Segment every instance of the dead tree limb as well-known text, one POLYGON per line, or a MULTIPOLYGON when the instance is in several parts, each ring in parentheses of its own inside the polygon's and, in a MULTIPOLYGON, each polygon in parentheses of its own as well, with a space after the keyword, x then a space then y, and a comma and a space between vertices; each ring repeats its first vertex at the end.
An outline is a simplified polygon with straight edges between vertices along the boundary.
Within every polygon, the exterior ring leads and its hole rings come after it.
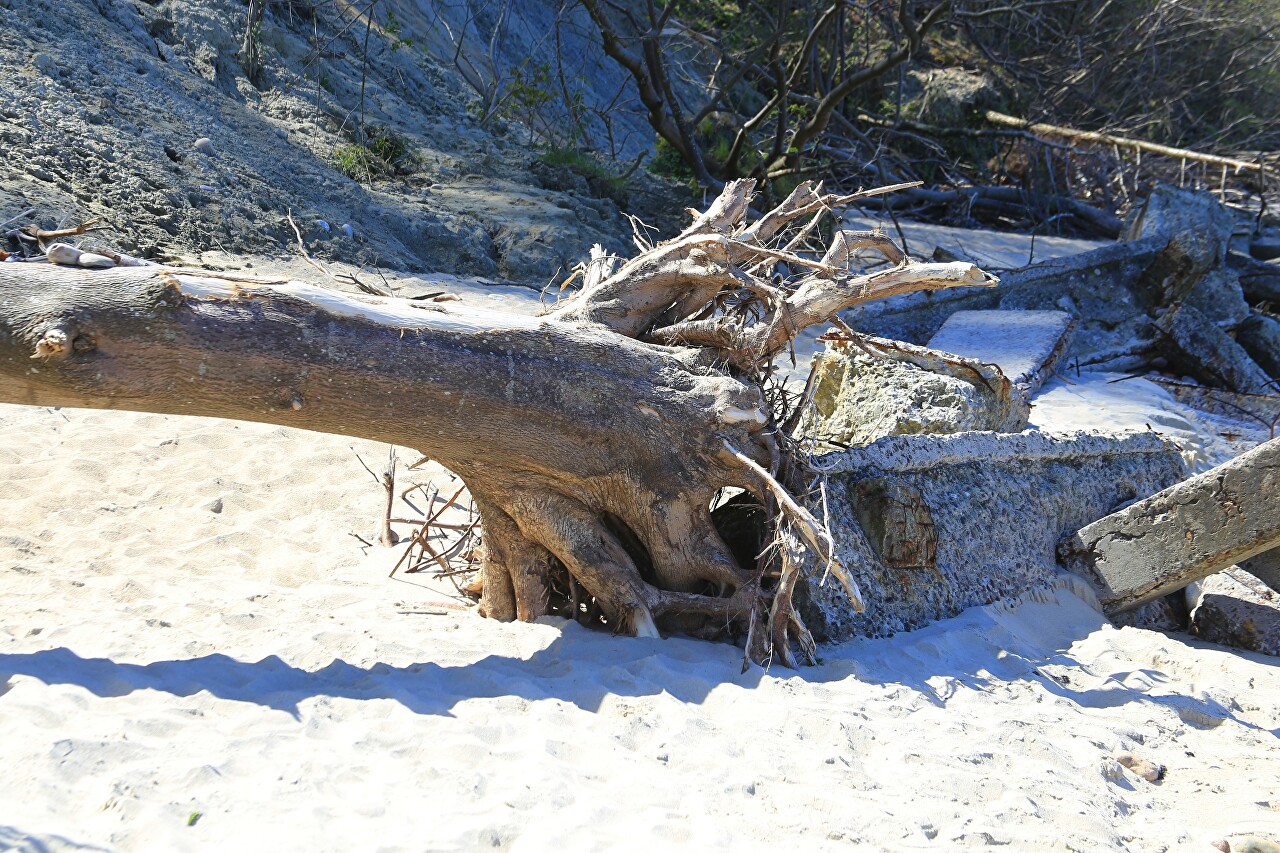
POLYGON ((1049 124, 1032 122, 1028 120, 988 110, 983 114, 987 121, 1001 126, 1025 131, 1038 136, 1058 137, 1075 141, 1149 152, 1173 158, 1227 167, 1237 171, 1264 171, 1265 167, 1259 161, 1248 161, 1159 144, 1137 139, 1049 124))
MULTIPOLYGON (((856 302, 908 291, 995 282, 966 263, 899 265, 869 276, 848 269, 846 246, 817 260, 776 249, 804 219, 805 203, 772 212, 755 231, 745 222, 754 184, 729 183, 723 195, 679 237, 642 253, 539 317, 331 290, 301 282, 273 282, 157 266, 91 270, 38 264, 0 264, 0 401, 222 417, 286 425, 416 448, 462 477, 476 502, 484 532, 482 614, 495 618, 532 620, 551 611, 604 624, 616 631, 655 636, 662 630, 707 634, 761 631, 759 649, 813 644, 790 605, 791 567, 739 563, 712 516, 711 501, 725 486, 742 489, 778 510, 762 540, 800 538, 822 564, 833 560, 831 542, 804 506, 804 462, 777 427, 787 413, 770 404, 765 385, 772 358, 801 330, 856 302), (652 342, 694 319, 722 327, 724 334, 676 345, 652 342), (788 280, 754 278, 743 269, 780 255, 795 274, 788 280), (580 586, 590 597, 589 607, 562 592, 580 586)), ((809 185, 797 197, 833 202, 809 185)))

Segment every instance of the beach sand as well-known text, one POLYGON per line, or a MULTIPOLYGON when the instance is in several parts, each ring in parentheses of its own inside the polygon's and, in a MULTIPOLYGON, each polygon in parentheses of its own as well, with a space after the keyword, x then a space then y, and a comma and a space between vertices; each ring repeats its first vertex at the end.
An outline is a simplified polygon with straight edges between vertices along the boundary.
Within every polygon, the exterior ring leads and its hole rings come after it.
POLYGON ((1280 670, 1277 661, 1148 631, 1110 626, 1069 584, 1018 603, 980 607, 922 630, 822 649, 821 667, 740 673, 740 650, 683 639, 641 640, 595 634, 572 624, 499 624, 450 607, 452 588, 389 572, 401 548, 368 547, 382 506, 382 492, 354 455, 378 467, 386 447, 282 428, 165 416, 0 406, 0 848, 159 850, 384 850, 725 848, 795 843, 802 849, 939 849, 1007 843, 1020 850, 1197 850, 1230 833, 1280 833, 1280 670), (1146 782, 1114 762, 1124 749, 1168 767, 1159 783, 1146 782))
MULTIPOLYGON (((897 636, 824 647, 817 668, 741 671, 740 649, 687 639, 641 640, 593 633, 571 623, 499 624, 463 608, 449 582, 389 572, 403 549, 363 545, 374 538, 384 493, 355 456, 379 469, 386 446, 277 427, 155 415, 0 406, 0 849, 170 851, 765 849, 945 850, 1001 844, 1015 850, 1210 851, 1209 842, 1239 834, 1280 834, 1280 660, 1107 623, 1076 580, 897 636), (1165 766, 1163 779, 1149 783, 1116 763, 1123 750, 1165 766)), ((1114 383, 1088 375, 1048 385, 1035 412, 1038 426, 1156 428, 1185 443, 1189 461, 1202 468, 1234 452, 1215 430, 1143 380, 1114 383)), ((447 491, 448 472, 401 467, 401 488, 432 478, 447 491)))

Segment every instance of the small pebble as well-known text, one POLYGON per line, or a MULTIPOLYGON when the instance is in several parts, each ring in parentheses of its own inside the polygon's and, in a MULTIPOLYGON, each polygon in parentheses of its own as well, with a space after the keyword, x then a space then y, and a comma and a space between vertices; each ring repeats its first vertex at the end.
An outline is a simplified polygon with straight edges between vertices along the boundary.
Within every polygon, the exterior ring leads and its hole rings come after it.
POLYGON ((322 219, 317 219, 316 224, 320 229, 327 233, 331 232, 331 227, 329 223, 322 219))
POLYGON ((1119 752, 1114 757, 1117 762, 1135 774, 1149 782, 1156 782, 1163 778, 1165 767, 1134 755, 1128 752, 1119 752))
POLYGON ((1229 842, 1223 838, 1215 841, 1211 842, 1211 846, 1223 853, 1231 853, 1231 848, 1229 842))
POLYGON ((212 186, 208 185, 200 185, 199 188, 200 190, 211 193, 216 192, 216 188, 212 186))
POLYGON ((1230 849, 1238 853, 1280 853, 1280 844, 1270 839, 1256 836, 1238 836, 1230 849))
POLYGON ((348 238, 354 238, 354 230, 350 224, 342 224, 341 229, 348 238))
POLYGON ((206 137, 196 139, 193 146, 196 151, 209 155, 214 155, 214 147, 210 139, 206 137))
POLYGON ((209 511, 215 514, 220 514, 223 510, 224 507, 222 498, 218 498, 205 505, 205 508, 209 511))

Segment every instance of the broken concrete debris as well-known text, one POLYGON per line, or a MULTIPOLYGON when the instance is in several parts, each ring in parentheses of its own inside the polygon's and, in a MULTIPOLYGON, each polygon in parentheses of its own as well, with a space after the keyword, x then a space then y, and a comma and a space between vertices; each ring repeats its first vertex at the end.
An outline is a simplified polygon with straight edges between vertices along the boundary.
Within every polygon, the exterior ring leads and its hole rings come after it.
POLYGON ((1115 436, 1090 433, 1059 435, 1028 431, 1015 434, 971 432, 948 435, 902 435, 883 437, 868 446, 828 454, 815 461, 827 471, 826 505, 841 559, 863 591, 867 610, 857 614, 837 587, 821 583, 822 571, 815 571, 805 583, 802 595, 805 622, 820 639, 840 640, 859 635, 882 636, 951 616, 970 606, 994 602, 1050 584, 1058 573, 1054 549, 1062 535, 1126 502, 1149 495, 1179 480, 1185 471, 1179 452, 1152 432, 1115 436), (862 518, 879 514, 884 517, 876 523, 862 518))
POLYGON ((1280 546, 1280 439, 1272 439, 1243 455, 1083 527, 1063 542, 1058 552, 1065 567, 1095 583, 1105 612, 1117 614, 1227 568, 1239 561, 1280 546))
POLYGON ((1245 298, 1254 303, 1266 301, 1280 303, 1280 263, 1266 263, 1238 253, 1230 253, 1227 264, 1236 272, 1245 298))
POLYGON ((1186 304, 1165 314, 1157 326, 1166 337, 1169 345, 1166 349, 1172 366, 1206 384, 1245 393, 1265 393, 1271 385, 1271 379, 1241 345, 1194 307, 1186 304))
POLYGON ((1188 597, 1193 606, 1190 617, 1190 632, 1203 640, 1270 655, 1280 655, 1280 595, 1246 571, 1236 568, 1210 576, 1188 588, 1188 597))
POLYGON ((1259 313, 1253 313, 1241 323, 1237 331, 1236 340, 1252 358, 1271 378, 1280 380, 1280 321, 1270 316, 1259 313))
MULTIPOLYGON (((1280 297, 1280 267, 1227 251, 1235 219, 1209 195, 1159 187, 1130 225, 1132 241, 1006 273, 999 288, 916 295, 860 308, 854 327, 929 345, 925 347, 868 337, 862 352, 846 339, 819 357, 806 433, 845 450, 819 458, 828 475, 825 501, 846 565, 865 593, 867 612, 858 615, 813 578, 802 593, 815 634, 830 639, 897 631, 1050 583, 1061 562, 1092 583, 1107 611, 1120 624, 1184 631, 1192 621, 1184 586, 1256 554, 1247 565, 1280 584, 1280 451, 1274 441, 1200 476, 1173 486, 1184 474, 1176 451, 1155 436, 1054 436, 1018 431, 1027 422, 1009 402, 1028 401, 1060 361, 1118 369, 1171 368, 1204 384, 1151 376, 1183 403, 1272 429, 1280 423, 1280 322, 1267 313, 1280 297)), ((1231 597, 1216 591, 1213 598, 1200 597, 1202 636, 1248 609, 1224 603, 1231 597)), ((1231 630, 1253 636, 1243 622, 1231 630)))
POLYGON ((798 433, 829 449, 865 445, 887 435, 920 434, 945 434, 971 430, 1017 432, 1026 427, 1030 411, 1025 396, 1012 386, 997 367, 908 344, 867 336, 857 342, 830 340, 826 351, 815 356, 812 379, 813 406, 803 419, 798 433))
POLYGON ((1046 378, 1051 374, 1072 341, 1077 323, 1071 315, 1061 311, 989 311, 958 311, 948 318, 930 340, 928 346, 932 349, 954 354, 976 362, 996 365, 1005 376, 1028 397, 1040 388, 1046 378))
POLYGON ((1192 288, 1184 300, 1184 304, 1195 308, 1221 328, 1228 330, 1235 329, 1250 316, 1250 307, 1244 296, 1238 275, 1232 270, 1219 266, 1207 271, 1192 288))
POLYGON ((1280 547, 1257 555, 1241 562, 1239 567, 1266 585, 1274 591, 1280 592, 1280 547))
POLYGON ((1219 247, 1207 233, 1198 229, 1190 229, 1173 235, 1166 246, 1158 252, 1147 268, 1134 281, 1134 290, 1144 308, 1151 311, 1180 303, 1203 276, 1217 264, 1219 247))
POLYGON ((1137 238, 1071 257, 1058 258, 1001 274, 1002 284, 994 289, 956 289, 863 306, 852 318, 855 329, 947 349, 932 339, 955 312, 975 310, 1063 311, 1078 319, 1079 332, 1064 350, 1064 361, 1074 366, 1100 365, 1108 369, 1129 371, 1170 362, 1201 381, 1240 391, 1256 391, 1265 372, 1232 337, 1243 323, 1250 322, 1252 303, 1280 299, 1280 266, 1259 262, 1237 252, 1227 255, 1227 242, 1234 225, 1233 215, 1208 194, 1160 187, 1153 192, 1143 216, 1131 223, 1130 235, 1137 238), (1223 334, 1211 334, 1205 328, 1212 327, 1223 334))
POLYGON ((1001 273, 1001 284, 995 288, 956 288, 929 294, 917 294, 860 306, 850 313, 854 329, 918 344, 927 343, 951 315, 960 310, 1016 310, 1063 311, 1077 318, 1081 327, 1065 354, 1067 360, 1087 361, 1090 357, 1128 347, 1152 321, 1132 291, 1132 284, 1170 240, 1159 236, 1128 243, 1115 243, 1087 253, 1045 261, 1026 268, 1001 273))
POLYGON ((1183 304, 1194 307, 1223 329, 1233 329, 1249 316, 1250 310, 1242 291, 1238 274, 1219 262, 1220 245, 1204 231, 1193 229, 1175 234, 1132 285, 1139 301, 1150 314, 1155 315, 1183 304))
POLYGON ((1228 245, 1236 224, 1235 216, 1210 192, 1176 187, 1166 184, 1157 184, 1142 204, 1136 208, 1127 221, 1125 239, 1130 240, 1159 236, 1171 238, 1180 233, 1190 230, 1206 235, 1216 247, 1217 260, 1225 260, 1228 245))
POLYGON ((1110 620, 1118 627, 1132 627, 1162 631, 1187 631, 1189 623, 1189 612, 1185 594, 1182 589, 1147 602, 1132 609, 1109 616, 1110 620))

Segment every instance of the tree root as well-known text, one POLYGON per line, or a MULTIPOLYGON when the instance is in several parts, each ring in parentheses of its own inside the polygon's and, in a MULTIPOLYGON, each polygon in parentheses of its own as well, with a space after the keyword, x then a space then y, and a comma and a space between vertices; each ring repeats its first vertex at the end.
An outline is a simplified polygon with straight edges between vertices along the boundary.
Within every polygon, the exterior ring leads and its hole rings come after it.
POLYGON ((812 245, 817 215, 855 196, 834 196, 807 182, 753 224, 745 223, 755 184, 737 180, 679 236, 618 265, 598 249, 583 274, 584 286, 541 317, 337 291, 299 282, 153 266, 92 270, 35 263, 0 264, 0 400, 29 404, 108 407, 274 423, 419 448, 463 479, 475 500, 483 530, 480 613, 493 619, 531 621, 552 613, 621 633, 654 637, 675 632, 740 641, 748 662, 792 665, 816 660, 814 641, 796 608, 797 583, 809 571, 834 574, 857 607, 862 601, 825 524, 808 508, 821 476, 786 429, 808 397, 783 392, 772 376, 774 360, 800 331, 862 301, 919 290, 994 284, 996 280, 969 264, 916 264, 882 234, 837 231, 831 245, 812 245), (855 249, 878 249, 893 265, 865 275, 850 266, 855 249), (723 519, 734 500, 749 511, 745 535, 731 534, 723 519), (726 488, 746 493, 713 510, 726 488))

